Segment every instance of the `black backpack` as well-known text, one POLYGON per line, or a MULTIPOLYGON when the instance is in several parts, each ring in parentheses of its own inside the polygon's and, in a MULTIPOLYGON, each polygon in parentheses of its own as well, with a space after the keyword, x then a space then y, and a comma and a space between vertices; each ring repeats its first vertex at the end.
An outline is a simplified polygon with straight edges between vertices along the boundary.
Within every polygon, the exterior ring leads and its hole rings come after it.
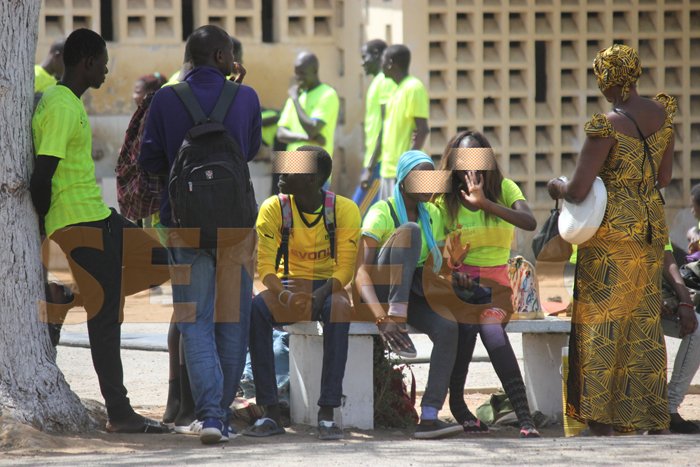
POLYGON ((171 169, 168 186, 173 221, 179 228, 200 228, 200 248, 212 248, 217 246, 217 228, 253 228, 257 215, 257 205, 245 155, 222 123, 238 92, 239 85, 226 80, 216 104, 210 116, 206 117, 187 82, 182 82, 172 87, 194 120, 194 126, 187 132, 171 169))

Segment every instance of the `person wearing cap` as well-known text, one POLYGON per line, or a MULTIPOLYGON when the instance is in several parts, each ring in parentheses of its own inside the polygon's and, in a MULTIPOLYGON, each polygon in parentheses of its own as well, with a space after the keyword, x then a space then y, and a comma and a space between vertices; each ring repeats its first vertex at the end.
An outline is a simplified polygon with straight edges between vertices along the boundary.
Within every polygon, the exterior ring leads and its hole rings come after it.
POLYGON ((435 310, 427 298, 438 280, 428 279, 438 277, 443 265, 443 254, 440 248, 444 241, 444 229, 439 210, 429 202, 431 195, 408 183, 410 178, 422 171, 434 171, 434 164, 431 158, 422 151, 406 151, 398 161, 397 178, 393 196, 375 203, 368 212, 363 221, 357 269, 353 290, 355 307, 369 312, 375 319, 381 336, 395 354, 408 358, 415 358, 416 350, 407 332, 406 323, 428 335, 433 344, 427 384, 421 403, 421 416, 414 433, 416 439, 433 439, 453 435, 462 431, 462 426, 438 420, 438 413, 444 404, 457 349, 458 323, 448 309, 435 310))
POLYGON ((660 320, 663 253, 668 237, 661 189, 671 181, 674 140, 673 119, 677 108, 676 99, 662 92, 653 99, 641 97, 637 92, 636 83, 642 71, 637 51, 625 45, 616 44, 599 52, 592 65, 599 89, 613 108, 607 114, 595 114, 584 126, 586 137, 573 174, 567 182, 559 178, 548 181, 550 197, 580 204, 586 197, 598 175, 607 187, 607 201, 603 222, 591 238, 578 246, 570 350, 570 369, 567 384, 567 415, 588 424, 592 435, 609 436, 615 431, 644 430, 654 434, 668 432, 669 424, 665 343, 660 320))

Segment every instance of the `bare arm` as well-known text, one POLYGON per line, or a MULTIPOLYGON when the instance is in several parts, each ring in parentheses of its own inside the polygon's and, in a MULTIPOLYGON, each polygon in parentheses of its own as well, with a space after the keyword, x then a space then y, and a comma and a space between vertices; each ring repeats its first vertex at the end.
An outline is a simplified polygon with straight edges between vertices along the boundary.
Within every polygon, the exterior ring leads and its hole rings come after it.
POLYGON ((427 119, 423 118, 414 118, 416 128, 413 135, 413 143, 411 149, 419 150, 423 147, 428 136, 430 132, 427 119))
POLYGON ((607 158, 609 152, 617 141, 611 137, 602 138, 600 137, 587 137, 584 143, 571 179, 567 183, 560 179, 552 179, 548 184, 549 195, 554 199, 559 199, 563 198, 570 202, 577 203, 581 202, 587 195, 595 179, 607 158))
POLYGON ((354 285, 363 301, 370 309, 376 320, 386 315, 379 302, 369 270, 369 265, 373 265, 379 246, 378 242, 373 238, 363 235, 360 238, 359 250, 357 256, 357 264, 354 285))
MULTIPOLYGON (((664 259, 663 276, 672 285, 679 300, 678 312, 678 318, 680 322, 680 326, 679 337, 682 338, 687 335, 692 334, 697 329, 698 323, 692 299, 688 290, 681 276, 674 258, 671 251, 664 251, 664 259)), ((661 307, 666 307, 664 302, 661 307)), ((666 312, 672 312, 672 310, 666 310, 666 312)))
POLYGON ((280 126, 277 130, 276 136, 279 141, 286 144, 298 142, 303 141, 310 141, 306 135, 292 132, 292 131, 285 127, 280 126))

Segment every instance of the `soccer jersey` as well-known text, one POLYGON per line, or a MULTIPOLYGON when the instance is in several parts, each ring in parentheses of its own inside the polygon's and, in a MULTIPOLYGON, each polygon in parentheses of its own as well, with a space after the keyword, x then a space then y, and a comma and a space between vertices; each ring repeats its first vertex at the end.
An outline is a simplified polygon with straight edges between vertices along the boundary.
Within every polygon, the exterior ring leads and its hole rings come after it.
MULTIPOLYGON (((389 207, 387 203, 391 203, 396 213, 396 204, 392 196, 385 201, 377 201, 368 211, 363 221, 362 228, 362 235, 370 237, 376 240, 381 246, 386 242, 396 229, 389 207)), ((445 231, 444 226, 440 212, 437 207, 429 203, 424 204, 428 212, 430 219, 433 236, 437 244, 444 242, 445 238, 445 231)), ((422 222, 419 218, 418 223, 421 227, 421 252, 418 266, 422 266, 428 258, 429 251, 425 234, 422 229, 422 222)))
POLYGON ((34 68, 35 81, 34 82, 34 92, 36 93, 43 92, 49 87, 56 84, 57 82, 56 78, 50 74, 40 65, 35 65, 34 68))
POLYGON ((365 154, 363 163, 363 167, 368 168, 382 127, 381 105, 386 105, 397 86, 395 82, 380 72, 373 79, 367 91, 364 125, 365 147, 365 154))
MULTIPOLYGON (((319 133, 325 138, 325 145, 322 146, 332 157, 334 144, 334 136, 339 110, 339 99, 335 90, 327 84, 322 83, 309 91, 301 91, 298 99, 301 106, 309 118, 323 121, 325 124, 319 133)), ((299 120, 294 103, 290 97, 286 102, 279 119, 278 123, 278 127, 284 127, 295 133, 306 134, 299 120)), ((305 141, 298 142, 287 144, 287 150, 291 151, 310 143, 305 141)))
MULTIPOLYGON (((440 200, 438 204, 448 231, 460 230, 461 242, 470 242, 470 249, 463 263, 472 266, 486 267, 499 266, 506 264, 510 256, 510 250, 514 235, 515 226, 496 216, 487 216, 483 210, 471 211, 464 206, 460 206, 456 220, 450 220, 444 204, 440 200)), ((501 184, 501 193, 498 203, 509 208, 517 201, 525 199, 520 189, 512 180, 504 178, 501 184)))
MULTIPOLYGON (((350 282, 354 274, 360 229, 360 216, 358 208, 351 200, 341 196, 336 196, 335 212, 336 232, 336 259, 331 258, 330 241, 323 217, 323 205, 314 213, 300 213, 292 194, 290 200, 293 217, 293 225, 291 229, 288 247, 289 251, 289 276, 313 280, 335 278, 344 286, 350 282)), ((258 234, 258 272, 261 280, 270 274, 282 275, 283 267, 275 268, 275 261, 281 241, 282 218, 280 202, 277 196, 272 196, 263 202, 260 208, 256 226, 258 234)))
POLYGON ((50 156, 59 158, 60 162, 52 179, 52 188, 50 208, 45 217, 46 232, 48 236, 57 230, 68 225, 104 219, 110 215, 110 211, 102 198, 100 189, 96 181, 94 163, 92 157, 92 139, 90 123, 82 102, 68 87, 57 85, 46 89, 35 111, 32 122, 33 141, 36 155, 41 157, 50 156))
POLYGON ((429 98, 425 87, 419 79, 409 75, 404 78, 393 93, 386 105, 386 113, 383 127, 381 161, 382 161, 380 174, 382 178, 395 178, 399 159, 402 154, 410 149, 414 130, 416 129, 415 118, 429 118, 429 98))

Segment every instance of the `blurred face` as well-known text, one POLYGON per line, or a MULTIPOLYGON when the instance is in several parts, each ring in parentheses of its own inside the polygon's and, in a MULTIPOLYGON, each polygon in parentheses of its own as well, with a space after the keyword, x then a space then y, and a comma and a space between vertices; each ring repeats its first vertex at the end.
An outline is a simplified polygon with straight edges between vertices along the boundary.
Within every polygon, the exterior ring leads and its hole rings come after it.
POLYGON ((378 74, 381 68, 382 56, 375 51, 368 49, 367 45, 363 45, 361 51, 362 62, 362 66, 364 70, 366 75, 374 75, 378 74))
MULTIPOLYGON (((434 194, 432 193, 420 193, 414 192, 408 193, 404 192, 405 195, 414 200, 418 202, 429 202, 434 194)), ((411 173, 415 171, 434 171, 434 166, 427 162, 423 163, 419 164, 411 170, 411 173)))
POLYGON ((145 96, 145 86, 143 81, 139 80, 135 82, 132 93, 132 98, 137 106, 140 106, 145 96))
POLYGON ((90 57, 86 58, 85 67, 88 80, 90 87, 97 89, 101 87, 105 80, 108 72, 107 64, 109 59, 107 49, 105 48, 102 53, 94 57, 90 57))
POLYGON ((294 70, 294 76, 296 83, 300 89, 309 89, 315 82, 315 73, 313 67, 310 63, 296 63, 294 70))

